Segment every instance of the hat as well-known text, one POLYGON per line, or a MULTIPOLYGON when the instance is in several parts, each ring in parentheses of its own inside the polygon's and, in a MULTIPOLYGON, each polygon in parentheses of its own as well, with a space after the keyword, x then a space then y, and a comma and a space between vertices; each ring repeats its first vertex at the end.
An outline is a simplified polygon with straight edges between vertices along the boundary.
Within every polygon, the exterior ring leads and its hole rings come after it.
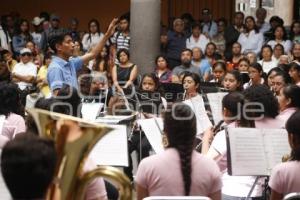
POLYGON ((37 16, 33 18, 32 23, 33 25, 37 26, 41 24, 42 21, 43 23, 44 19, 45 18, 41 18, 37 16))
POLYGON ((207 15, 211 14, 209 9, 207 8, 206 8, 202 10, 202 15, 207 15))
POLYGON ((20 54, 29 53, 31 54, 32 53, 30 49, 28 48, 23 48, 20 52, 20 54))
POLYGON ((52 20, 56 20, 59 21, 60 19, 60 17, 58 15, 52 14, 50 18, 51 22, 52 20))

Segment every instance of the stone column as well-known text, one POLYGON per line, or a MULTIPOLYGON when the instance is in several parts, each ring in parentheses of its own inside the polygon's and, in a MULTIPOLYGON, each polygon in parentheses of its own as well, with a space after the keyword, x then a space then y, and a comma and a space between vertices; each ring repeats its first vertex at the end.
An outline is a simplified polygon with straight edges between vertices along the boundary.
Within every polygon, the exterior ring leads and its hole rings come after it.
POLYGON ((274 13, 271 14, 276 15, 277 15, 283 19, 285 23, 284 24, 285 26, 289 26, 291 25, 293 20, 294 6, 294 0, 274 0, 274 13))
POLYGON ((130 56, 133 63, 137 64, 140 75, 154 71, 155 63, 155 58, 160 52, 160 32, 161 10, 161 0, 131 0, 130 19, 130 35, 131 39, 130 44, 130 56))

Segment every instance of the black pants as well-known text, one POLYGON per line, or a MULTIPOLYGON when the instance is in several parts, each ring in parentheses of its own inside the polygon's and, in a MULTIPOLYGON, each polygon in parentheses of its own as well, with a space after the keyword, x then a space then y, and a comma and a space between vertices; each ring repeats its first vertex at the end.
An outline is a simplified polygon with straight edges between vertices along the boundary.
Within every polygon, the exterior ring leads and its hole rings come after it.
POLYGON ((138 156, 138 162, 140 162, 140 156, 142 159, 149 156, 149 152, 151 148, 151 146, 148 140, 143 132, 141 134, 141 144, 140 143, 140 135, 139 131, 135 131, 131 136, 131 137, 128 142, 129 166, 124 168, 124 173, 128 176, 131 181, 133 181, 133 175, 132 171, 133 167, 132 164, 131 153, 134 151, 136 151, 138 156), (140 149, 140 144, 141 146, 141 148, 140 149))

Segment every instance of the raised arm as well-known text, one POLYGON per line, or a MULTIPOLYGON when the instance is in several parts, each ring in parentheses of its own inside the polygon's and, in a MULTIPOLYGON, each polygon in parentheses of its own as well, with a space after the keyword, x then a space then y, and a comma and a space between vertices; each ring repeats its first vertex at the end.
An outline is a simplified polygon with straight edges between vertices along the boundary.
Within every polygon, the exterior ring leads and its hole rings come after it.
POLYGON ((118 20, 116 17, 115 20, 114 18, 110 24, 108 29, 104 35, 104 36, 96 46, 90 52, 85 54, 86 55, 81 56, 81 58, 86 65, 88 62, 89 61, 96 57, 102 50, 105 45, 107 40, 112 36, 115 30, 118 20))

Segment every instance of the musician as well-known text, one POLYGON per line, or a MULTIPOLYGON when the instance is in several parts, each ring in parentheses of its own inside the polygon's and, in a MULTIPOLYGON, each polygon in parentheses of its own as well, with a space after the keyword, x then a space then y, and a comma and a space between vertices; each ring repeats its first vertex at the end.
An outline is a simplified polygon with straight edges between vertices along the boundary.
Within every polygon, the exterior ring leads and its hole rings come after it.
POLYGON ((279 94, 277 97, 279 104, 280 112, 277 118, 285 122, 289 119, 292 114, 299 109, 300 109, 300 87, 296 85, 289 85, 281 89, 279 94))
MULTIPOLYGON (((43 109, 69 115, 71 114, 72 110, 76 110, 72 106, 76 107, 75 106, 75 105, 77 101, 74 101, 70 104, 72 109, 70 109, 69 106, 60 104, 62 102, 60 99, 56 98, 53 98, 49 99, 42 99, 38 100, 35 106, 37 108, 43 109)), ((86 189, 85 200, 89 200, 98 199, 104 200, 107 199, 107 192, 106 192, 103 178, 99 178, 95 179, 87 185, 86 189)), ((81 128, 76 123, 72 122, 68 122, 64 125, 68 125, 69 131, 73 133, 77 132, 82 135, 81 128)), ((84 165, 83 170, 85 172, 92 170, 96 167, 96 165, 91 159, 87 159, 87 160, 84 165)), ((64 103, 71 102, 73 98, 64 100, 64 103)), ((70 97, 75 96, 77 95, 70 95, 71 93, 64 93, 72 96, 70 97)), ((61 91, 58 91, 58 95, 59 95, 61 91)), ((37 133, 35 132, 35 134, 39 134, 37 133)))
MULTIPOLYGON (((149 152, 151 148, 151 146, 147 138, 143 132, 140 132, 140 129, 136 127, 136 128, 133 132, 129 140, 128 146, 129 156, 129 167, 124 169, 125 172, 130 179, 133 180, 132 173, 132 166, 131 153, 136 150, 137 154, 138 154, 138 158, 144 158, 149 156, 149 152), (140 150, 140 146, 141 144, 141 148, 140 150), (140 139, 141 136, 141 141, 140 139)), ((154 73, 150 73, 148 74, 144 74, 139 88, 139 93, 141 93, 144 91, 149 92, 156 93, 160 96, 161 94, 159 90, 159 80, 154 73)), ((156 113, 146 113, 142 111, 142 118, 150 118, 155 117, 156 113)), ((161 104, 164 104, 164 106, 159 106, 159 108, 154 108, 154 110, 160 109, 164 107, 165 106, 166 108, 166 100, 162 97, 161 96, 162 102, 161 100, 161 104)), ((142 108, 143 106, 143 101, 140 102, 141 106, 142 108)), ((147 105, 149 103, 147 97, 146 101, 147 105)), ((154 107, 156 104, 153 104, 154 107)))
POLYGON ((8 142, 3 148, 1 158, 1 171, 7 187, 13 199, 45 199, 47 190, 53 180, 56 162, 56 152, 53 142, 36 136, 29 132, 24 133, 26 134, 19 134, 15 139, 8 142))
POLYGON ((207 196, 214 200, 221 200, 221 187, 220 172, 215 162, 200 154, 193 150, 196 133, 196 118, 192 110, 185 104, 180 103, 178 104, 173 104, 173 107, 167 110, 164 115, 164 131, 168 140, 168 144, 165 151, 159 154, 143 159, 138 168, 136 179, 137 200, 141 200, 148 196, 181 196, 198 195, 207 196))
POLYGON ((218 83, 222 84, 221 83, 226 73, 226 65, 224 61, 220 60, 220 61, 215 62, 212 68, 213 72, 213 78, 210 82, 218 83))
POLYGON ((213 126, 209 118, 205 109, 205 105, 203 99, 203 97, 197 92, 200 91, 200 78, 197 74, 193 73, 185 73, 182 82, 185 92, 184 91, 185 94, 183 103, 187 104, 192 110, 195 113, 197 125, 197 137, 202 137, 202 133, 207 129, 213 126))
POLYGON ((249 82, 244 84, 243 88, 246 89, 253 85, 266 84, 266 82, 264 78, 263 71, 263 70, 262 66, 258 63, 254 63, 250 65, 248 69, 249 78, 250 78, 249 82))
POLYGON ((300 111, 297 111, 289 118, 286 124, 286 128, 288 133, 288 138, 290 146, 292 150, 291 157, 290 161, 283 163, 279 164, 273 168, 270 178, 269 185, 271 189, 271 200, 281 200, 287 194, 295 192, 300 192, 300 172, 299 174, 300 166, 300 123, 299 125, 300 117, 300 111))
POLYGON ((231 70, 233 71, 228 71, 224 77, 224 79, 222 83, 223 87, 227 90, 231 92, 236 91, 241 91, 242 89, 242 78, 240 72, 236 70, 231 70))

